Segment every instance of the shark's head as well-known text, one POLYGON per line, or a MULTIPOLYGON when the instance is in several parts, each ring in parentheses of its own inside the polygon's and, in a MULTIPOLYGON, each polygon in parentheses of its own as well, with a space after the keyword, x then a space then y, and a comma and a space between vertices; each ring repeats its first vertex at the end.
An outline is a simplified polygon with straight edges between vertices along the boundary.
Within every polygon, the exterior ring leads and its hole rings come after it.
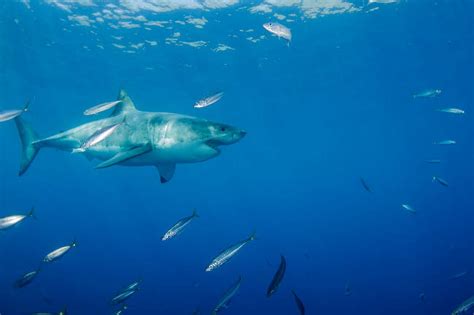
POLYGON ((158 117, 154 122, 153 142, 157 152, 163 154, 164 158, 182 163, 205 161, 220 154, 220 146, 234 144, 243 138, 246 133, 244 130, 225 124, 219 123, 187 116, 181 116, 171 115, 168 117, 158 117))
POLYGON ((204 129, 204 138, 208 138, 205 143, 212 147, 217 147, 221 145, 228 145, 236 143, 240 140, 246 135, 245 131, 235 127, 229 125, 218 123, 210 122, 206 122, 206 127, 208 127, 204 129))

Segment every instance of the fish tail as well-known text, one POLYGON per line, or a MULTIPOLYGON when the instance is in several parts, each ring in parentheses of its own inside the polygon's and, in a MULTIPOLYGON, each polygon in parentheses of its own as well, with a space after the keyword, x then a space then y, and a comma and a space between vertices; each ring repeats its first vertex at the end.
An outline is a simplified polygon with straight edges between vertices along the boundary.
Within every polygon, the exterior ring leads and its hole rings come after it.
POLYGON ((41 146, 36 141, 38 140, 38 136, 29 123, 26 122, 19 116, 15 118, 16 124, 20 138, 22 146, 21 160, 20 164, 19 177, 25 173, 36 156, 41 146))
POLYGON ((37 218, 35 214, 35 209, 33 206, 29 212, 28 212, 27 216, 30 217, 35 218, 33 219, 37 220, 37 218))
POLYGON ((24 106, 23 109, 24 112, 28 111, 31 101, 29 99, 24 106))
POLYGON ((193 210, 192 216, 195 217, 199 217, 197 218, 201 217, 199 216, 196 209, 193 209, 193 210))
POLYGON ((249 237, 248 240, 251 241, 258 239, 256 237, 256 232, 255 229, 249 237))

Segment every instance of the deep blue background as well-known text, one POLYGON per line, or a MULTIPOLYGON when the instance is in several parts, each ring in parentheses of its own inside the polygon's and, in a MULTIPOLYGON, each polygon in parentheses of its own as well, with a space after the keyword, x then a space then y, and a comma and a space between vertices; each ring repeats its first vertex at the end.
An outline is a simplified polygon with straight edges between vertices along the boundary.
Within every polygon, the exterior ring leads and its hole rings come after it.
MULTIPOLYGON (((254 28, 253 36, 266 34, 261 25, 271 19, 269 15, 252 15, 234 8, 198 13, 209 20, 203 31, 188 26, 186 36, 230 45, 237 50, 217 54, 206 47, 200 49, 164 45, 165 31, 94 29, 68 26, 64 12, 34 1, 30 12, 21 4, 7 0, 0 5, 0 108, 15 108, 34 97, 30 112, 24 115, 43 137, 90 120, 81 114, 85 108, 115 98, 119 88, 124 86, 140 110, 178 112, 236 125, 249 131, 246 139, 224 149, 220 157, 201 164, 178 165, 174 180, 161 186, 156 169, 115 167, 97 171, 85 158, 47 149, 42 150, 25 176, 17 177, 20 146, 13 122, 0 124, 0 216, 25 212, 34 204, 39 218, 0 234, 0 313, 10 315, 57 310, 67 304, 71 314, 110 314, 109 300, 118 289, 137 278, 143 278, 142 290, 130 300, 128 314, 190 314, 199 305, 208 314, 226 288, 242 274, 242 287, 225 314, 298 314, 289 289, 294 289, 305 303, 308 314, 446 314, 474 292, 473 248, 474 198, 474 125, 473 0, 438 1, 412 1, 382 8, 376 12, 335 15, 292 23, 293 41, 288 49, 283 42, 269 36, 263 41, 252 45, 238 29, 254 28), (59 262, 47 266, 31 286, 16 291, 11 284, 23 273, 34 270, 46 253, 77 238, 78 246, 59 262), (220 250, 255 231, 259 237, 228 264, 209 274, 203 270, 220 250), (132 43, 155 38, 161 43, 131 56, 111 46, 111 35, 125 35, 132 43), (194 207, 201 215, 182 235, 164 243, 159 238, 177 219, 189 215, 194 207), (287 257, 288 271, 279 292, 269 300, 264 293, 278 265, 280 252, 287 257), (198 112, 191 107, 195 100, 218 89, 226 92, 220 103, 198 112), (439 98, 413 100, 412 93, 428 88, 443 89, 439 98), (467 115, 455 116, 434 111, 444 107, 462 107, 467 115), (432 142, 452 138, 459 144, 441 148, 432 142), (448 189, 430 181, 433 174, 448 180, 448 189), (370 195, 360 186, 359 177, 363 176, 375 192, 370 195), (412 216, 400 207, 405 202, 419 211, 412 216), (452 281, 450 276, 468 270, 468 276, 452 281), (442 159, 439 165, 425 164, 424 159, 442 159), (354 292, 350 297, 343 294, 347 282, 354 292), (97 38, 107 49, 96 49, 97 38)), ((180 19, 193 11, 176 11, 155 19, 180 19)))

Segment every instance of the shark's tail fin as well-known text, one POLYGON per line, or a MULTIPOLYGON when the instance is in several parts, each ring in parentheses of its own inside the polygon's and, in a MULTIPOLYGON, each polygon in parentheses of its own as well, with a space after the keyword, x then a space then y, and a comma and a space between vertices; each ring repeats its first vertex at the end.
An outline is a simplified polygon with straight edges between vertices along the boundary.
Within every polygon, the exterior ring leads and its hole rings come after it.
POLYGON ((32 143, 38 140, 38 136, 29 123, 26 122, 19 116, 15 118, 16 124, 21 141, 22 147, 21 160, 20 165, 19 176, 23 175, 26 171, 34 159, 38 152, 41 147, 37 144, 32 143))

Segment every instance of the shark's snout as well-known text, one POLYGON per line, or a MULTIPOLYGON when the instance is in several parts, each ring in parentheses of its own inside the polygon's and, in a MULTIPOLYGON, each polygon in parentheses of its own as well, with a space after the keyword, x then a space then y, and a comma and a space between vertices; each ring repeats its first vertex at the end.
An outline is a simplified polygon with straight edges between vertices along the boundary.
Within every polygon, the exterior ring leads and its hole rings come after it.
POLYGON ((235 143, 241 140, 246 134, 248 133, 244 130, 237 129, 232 132, 232 138, 229 142, 229 144, 235 143))
POLYGON ((240 131, 237 131, 234 135, 235 140, 238 141, 242 139, 247 133, 247 132, 243 130, 238 130, 240 131))

